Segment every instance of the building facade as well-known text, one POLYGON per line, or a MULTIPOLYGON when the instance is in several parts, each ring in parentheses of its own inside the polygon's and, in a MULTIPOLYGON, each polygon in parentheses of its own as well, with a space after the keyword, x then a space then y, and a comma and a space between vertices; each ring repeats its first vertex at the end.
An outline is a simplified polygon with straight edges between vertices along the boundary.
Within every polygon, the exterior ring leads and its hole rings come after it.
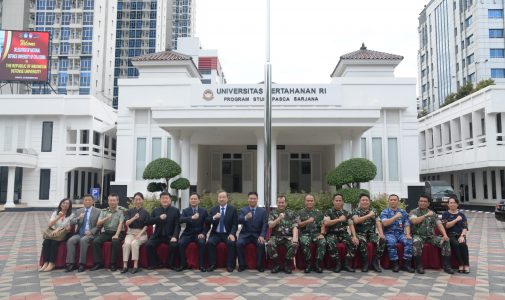
POLYGON ((439 109, 444 103, 446 96, 457 91, 460 87, 468 82, 476 83, 482 80, 491 78, 498 84, 505 84, 505 76, 504 1, 486 0, 479 1, 471 0, 452 1, 448 0, 433 0, 428 3, 420 14, 418 32, 419 36, 418 67, 420 109, 429 112, 439 109))
MULTIPOLYGON (((139 70, 139 78, 118 80, 121 97, 118 113, 117 130, 117 160, 115 186, 124 189, 129 197, 138 191, 146 193, 147 181, 142 180, 143 169, 151 161, 160 157, 168 157, 181 164, 182 176, 189 179, 193 189, 199 192, 214 192, 219 189, 244 193, 255 190, 262 196, 264 192, 263 180, 265 147, 263 133, 263 85, 202 84, 202 78, 191 56, 169 51, 134 58, 133 63, 139 70)), ((409 158, 418 146, 416 112, 415 79, 394 77, 394 70, 403 58, 399 56, 368 50, 364 46, 359 50, 342 56, 332 74, 330 83, 317 85, 273 85, 272 154, 272 196, 274 206, 276 193, 295 192, 315 192, 331 190, 324 177, 342 161, 354 157, 367 157, 378 166, 377 178, 364 186, 373 193, 388 192, 407 196, 407 186, 419 184, 418 161, 409 158)), ((188 191, 182 193, 182 206, 187 205, 188 191)))
POLYGON ((5 95, 0 97, 2 108, 0 112, 0 202, 7 207, 14 207, 16 203, 32 207, 56 207, 62 198, 79 199, 90 192, 91 187, 104 187, 107 195, 110 181, 114 179, 114 172, 116 156, 116 114, 111 107, 100 100, 90 96, 42 95, 5 95))
POLYGON ((421 180, 443 180, 451 184, 462 200, 479 203, 495 204, 497 200, 505 198, 505 136, 503 128, 503 121, 505 121, 505 88, 502 84, 488 87, 434 112, 424 117, 419 120, 419 148, 421 180))

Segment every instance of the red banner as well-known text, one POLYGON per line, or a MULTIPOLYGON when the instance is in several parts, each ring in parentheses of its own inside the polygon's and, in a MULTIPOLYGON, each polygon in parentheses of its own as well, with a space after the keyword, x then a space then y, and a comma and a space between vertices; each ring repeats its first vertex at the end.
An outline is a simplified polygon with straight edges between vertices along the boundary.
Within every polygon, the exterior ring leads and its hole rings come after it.
POLYGON ((0 30, 0 81, 42 82, 48 82, 49 45, 49 32, 19 31, 10 31, 0 30))

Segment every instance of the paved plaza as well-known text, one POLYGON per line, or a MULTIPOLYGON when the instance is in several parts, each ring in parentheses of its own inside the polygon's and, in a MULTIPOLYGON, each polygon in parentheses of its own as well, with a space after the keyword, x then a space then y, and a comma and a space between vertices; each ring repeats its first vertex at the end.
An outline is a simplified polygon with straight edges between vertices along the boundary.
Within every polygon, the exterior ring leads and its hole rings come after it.
POLYGON ((0 299, 216 299, 416 299, 505 299, 505 223, 496 222, 493 213, 468 212, 470 232, 468 237, 470 251, 471 273, 467 275, 456 274, 451 276, 441 271, 429 270, 423 275, 404 273, 392 273, 389 269, 380 274, 372 272, 364 274, 359 271, 353 274, 344 272, 337 274, 326 270, 323 274, 310 273, 309 276, 298 270, 291 275, 264 273, 251 270, 240 273, 228 273, 223 268, 211 273, 202 273, 196 270, 177 273, 166 269, 155 271, 144 270, 137 274, 122 275, 118 272, 111 273, 107 270, 66 273, 62 270, 45 273, 36 272, 42 242, 41 229, 45 226, 50 214, 49 212, 0 212, 0 299))

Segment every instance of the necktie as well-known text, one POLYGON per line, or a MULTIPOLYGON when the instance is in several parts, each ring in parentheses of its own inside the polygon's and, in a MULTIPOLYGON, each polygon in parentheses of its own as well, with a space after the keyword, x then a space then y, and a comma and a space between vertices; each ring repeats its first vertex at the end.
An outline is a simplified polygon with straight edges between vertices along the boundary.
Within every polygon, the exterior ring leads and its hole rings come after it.
POLYGON ((221 207, 221 214, 219 222, 219 232, 221 233, 225 233, 224 218, 225 212, 225 208, 223 207, 221 207))
POLYGON ((252 208, 252 218, 254 221, 255 212, 255 208, 252 208))
POLYGON ((86 208, 84 215, 83 221, 82 224, 80 228, 80 232, 79 233, 81 237, 84 236, 87 222, 88 218, 88 209, 86 208))
POLYGON ((193 208, 193 214, 196 214, 196 208, 193 208))

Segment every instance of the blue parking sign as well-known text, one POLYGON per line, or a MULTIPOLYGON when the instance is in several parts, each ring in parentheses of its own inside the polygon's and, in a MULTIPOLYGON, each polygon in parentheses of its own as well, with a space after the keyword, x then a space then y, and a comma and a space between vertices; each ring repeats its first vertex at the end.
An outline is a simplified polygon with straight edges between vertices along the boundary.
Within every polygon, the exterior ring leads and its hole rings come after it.
POLYGON ((91 188, 90 194, 92 195, 95 200, 98 199, 100 199, 100 188, 91 188))

